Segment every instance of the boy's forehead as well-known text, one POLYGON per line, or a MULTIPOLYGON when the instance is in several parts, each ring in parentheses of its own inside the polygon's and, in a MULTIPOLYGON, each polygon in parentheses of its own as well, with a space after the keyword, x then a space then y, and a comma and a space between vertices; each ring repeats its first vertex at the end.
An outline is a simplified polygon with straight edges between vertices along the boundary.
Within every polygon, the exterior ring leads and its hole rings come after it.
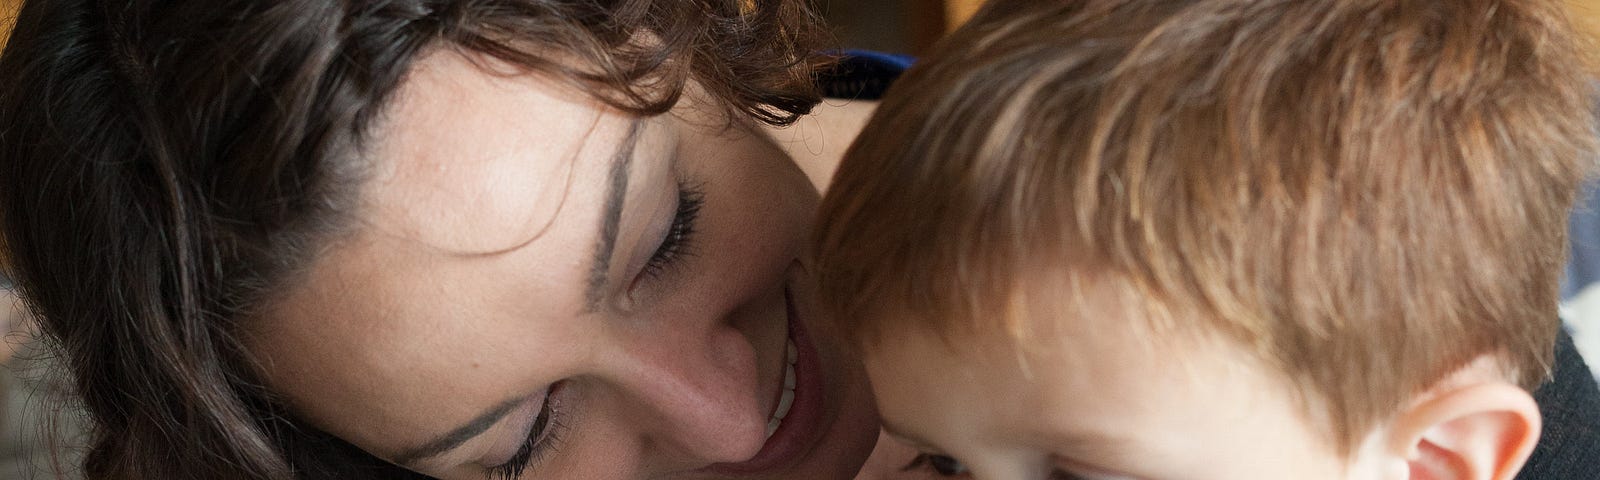
POLYGON ((1088 363, 1093 358, 1075 358, 1081 355, 1105 356, 1108 349, 1130 350, 1127 354, 1182 350, 1214 342, 1221 337, 1206 327, 1213 323, 1196 314, 1185 314, 1149 291, 1143 291, 1116 276, 1058 266, 1023 273, 1004 300, 986 303, 995 306, 992 311, 968 312, 916 312, 891 306, 880 310, 878 315, 907 317, 896 319, 867 319, 885 327, 877 340, 893 341, 908 333, 925 333, 941 340, 944 348, 960 355, 974 349, 982 353, 1008 352, 992 360, 999 363, 988 367, 1012 367, 1027 371, 1030 356, 1038 356, 1064 363, 1088 363))
POLYGON ((1057 290, 1028 296, 1027 307, 1011 312, 1021 329, 1014 333, 992 328, 958 332, 937 331, 928 324, 915 321, 886 322, 892 330, 883 332, 884 340, 866 350, 869 369, 875 376, 905 376, 896 384, 905 387, 908 399, 955 385, 973 386, 996 394, 994 399, 948 397, 952 401, 970 400, 984 403, 983 408, 1024 416, 1058 407, 1069 409, 1074 405, 1057 405, 1063 402, 1094 402, 1103 399, 1136 405, 1151 396, 1165 394, 1156 387, 1189 379, 1186 365, 1207 364, 1201 357, 1211 355, 1213 348, 1203 348, 1194 342, 1160 338, 1136 310, 1107 306, 1110 295, 1102 291, 1091 291, 1078 295, 1064 295, 1057 290), (1099 395, 1052 396, 1051 390, 1079 392, 1094 391, 1099 395))
MULTIPOLYGON (((1180 451, 1212 433, 1206 425, 1249 425, 1251 411, 1296 411, 1289 386, 1242 350, 1227 343, 1170 342, 1148 343, 1137 328, 1056 328, 1052 338, 1035 338, 1025 346, 999 331, 966 336, 951 344, 935 332, 908 327, 885 336, 896 339, 866 352, 867 366, 887 429, 911 441, 940 449, 956 449, 951 444, 984 445, 1047 445, 1085 454, 1110 455, 1128 451, 1180 451), (1203 422, 1192 417, 1211 415, 1203 422)), ((1085 318, 1073 324, 1128 324, 1130 320, 1085 318)))
MULTIPOLYGON (((1158 400, 1175 396, 1215 370, 1254 369, 1262 365, 1235 342, 1226 341, 1200 327, 1200 319, 1181 317, 1153 303, 1152 298, 1107 277, 1043 269, 1030 273, 1010 301, 1008 311, 991 313, 1013 317, 1004 323, 982 318, 955 318, 931 322, 926 315, 890 311, 885 315, 908 315, 912 318, 874 319, 885 327, 878 340, 866 346, 865 357, 889 425, 895 426, 897 409, 918 416, 932 412, 985 410, 987 416, 1037 421, 1040 412, 1147 411, 1160 408, 1158 400), (974 389, 977 395, 930 395, 957 387, 974 389)), ((1095 418, 1074 420, 1092 431, 1095 418)))

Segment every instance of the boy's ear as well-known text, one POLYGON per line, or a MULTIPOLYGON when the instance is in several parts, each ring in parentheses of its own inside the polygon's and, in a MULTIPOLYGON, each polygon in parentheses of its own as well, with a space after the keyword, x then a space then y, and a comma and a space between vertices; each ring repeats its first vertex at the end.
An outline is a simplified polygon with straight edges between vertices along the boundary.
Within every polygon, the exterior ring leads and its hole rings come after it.
POLYGON ((1511 480, 1521 468, 1537 443, 1541 429, 1541 417, 1536 402, 1525 390, 1506 382, 1495 381, 1474 384, 1438 393, 1402 412, 1390 426, 1390 452, 1406 462, 1410 480, 1511 480))

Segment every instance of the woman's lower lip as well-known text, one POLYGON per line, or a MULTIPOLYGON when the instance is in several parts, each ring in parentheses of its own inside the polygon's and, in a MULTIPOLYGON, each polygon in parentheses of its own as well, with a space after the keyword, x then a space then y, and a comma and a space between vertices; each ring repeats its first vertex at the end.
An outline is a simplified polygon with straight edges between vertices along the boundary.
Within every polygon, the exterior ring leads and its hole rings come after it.
POLYGON ((746 474, 762 472, 795 464, 805 453, 809 452, 825 429, 821 428, 824 398, 822 389, 821 364, 815 346, 797 313, 791 293, 786 289, 785 298, 789 320, 789 336, 797 345, 798 357, 795 368, 796 382, 793 404, 779 427, 773 433, 755 456, 742 462, 719 464, 706 468, 709 472, 723 474, 746 474))

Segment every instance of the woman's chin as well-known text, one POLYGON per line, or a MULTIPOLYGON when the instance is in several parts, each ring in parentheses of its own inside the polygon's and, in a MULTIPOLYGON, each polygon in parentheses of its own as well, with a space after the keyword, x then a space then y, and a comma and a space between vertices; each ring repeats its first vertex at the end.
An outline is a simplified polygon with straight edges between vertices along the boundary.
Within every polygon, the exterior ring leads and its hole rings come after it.
POLYGON ((824 448, 835 451, 825 453, 838 459, 833 470, 817 473, 825 475, 811 478, 853 479, 874 450, 881 430, 879 420, 870 395, 864 387, 860 399, 865 401, 865 405, 852 407, 852 412, 846 416, 842 416, 835 426, 837 441, 830 441, 824 444, 824 448))
POLYGON ((816 460, 812 465, 820 468, 805 473, 815 476, 800 475, 791 478, 842 479, 853 479, 874 449, 880 432, 880 423, 866 375, 856 356, 844 354, 840 349, 835 349, 835 354, 831 355, 839 382, 833 385, 830 392, 836 399, 837 412, 833 417, 827 433, 811 456, 816 460))
POLYGON ((806 322, 817 339, 816 346, 827 371, 831 373, 827 390, 830 401, 831 424, 825 437, 814 453, 816 471, 806 472, 816 476, 796 476, 791 478, 853 479, 872 453, 881 432, 881 426, 874 398, 864 365, 857 351, 844 342, 832 322, 825 321, 813 314, 806 322), (823 461, 830 458, 834 461, 823 461))
POLYGON ((832 324, 817 317, 813 308, 810 315, 800 315, 816 340, 814 343, 824 371, 828 372, 825 389, 828 400, 825 433, 806 461, 796 466, 798 471, 792 475, 775 478, 796 479, 854 479, 873 451, 882 430, 872 392, 864 366, 857 352, 844 343, 832 324))

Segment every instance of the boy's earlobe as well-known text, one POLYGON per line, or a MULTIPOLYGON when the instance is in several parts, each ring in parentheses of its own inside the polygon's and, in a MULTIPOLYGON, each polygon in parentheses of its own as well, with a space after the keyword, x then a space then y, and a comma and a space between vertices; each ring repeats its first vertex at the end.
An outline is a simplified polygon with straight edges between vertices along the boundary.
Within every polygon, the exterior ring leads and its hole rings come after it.
POLYGON ((1402 412, 1395 420, 1390 431, 1391 453, 1403 456, 1409 468, 1409 480, 1511 480, 1521 468, 1537 443, 1541 429, 1541 418, 1536 401, 1524 390, 1507 382, 1485 382, 1442 391, 1402 412))

